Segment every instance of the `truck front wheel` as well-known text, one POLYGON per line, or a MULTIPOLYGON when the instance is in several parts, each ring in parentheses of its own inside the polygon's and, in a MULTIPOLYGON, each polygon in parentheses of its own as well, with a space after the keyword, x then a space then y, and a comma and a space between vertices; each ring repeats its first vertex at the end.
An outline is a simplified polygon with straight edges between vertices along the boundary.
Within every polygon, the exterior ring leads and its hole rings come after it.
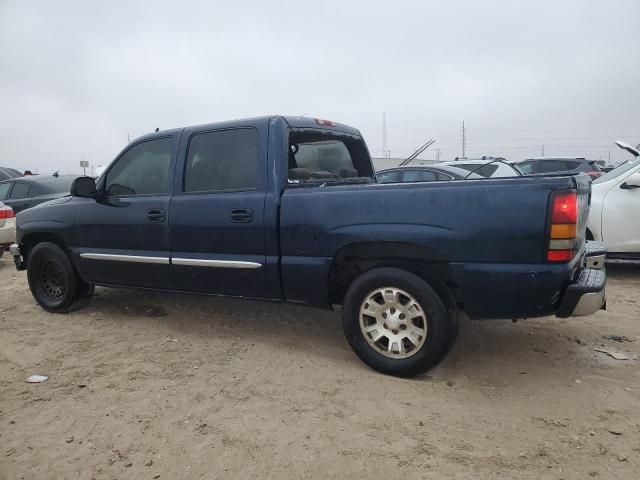
POLYGON ((343 328, 348 342, 362 361, 374 369, 386 374, 401 376, 415 376, 432 368, 443 358, 454 339, 456 329, 448 317, 447 309, 435 291, 421 278, 409 272, 394 268, 379 268, 364 273, 353 282, 346 294, 343 306, 343 328))
POLYGON ((70 260, 63 250, 56 244, 48 242, 43 242, 38 244, 30 251, 27 269, 28 284, 35 299, 42 308, 50 312, 63 313, 78 307, 87 302, 93 294, 94 286, 83 282, 76 272, 70 260))

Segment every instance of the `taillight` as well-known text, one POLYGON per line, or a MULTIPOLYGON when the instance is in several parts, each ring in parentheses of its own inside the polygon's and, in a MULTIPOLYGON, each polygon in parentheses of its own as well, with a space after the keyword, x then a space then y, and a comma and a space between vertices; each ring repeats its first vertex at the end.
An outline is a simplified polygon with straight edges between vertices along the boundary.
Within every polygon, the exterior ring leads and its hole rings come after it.
POLYGON ((550 262, 567 262, 572 260, 575 254, 575 247, 577 232, 578 210, 577 192, 574 190, 555 191, 551 197, 551 224, 549 234, 549 240, 547 254, 547 260, 550 262))
POLYGON ((590 171, 586 173, 593 179, 595 179, 601 176, 602 174, 602 172, 596 171, 590 171))
POLYGON ((0 220, 3 219, 13 218, 15 215, 13 209, 10 207, 6 207, 0 208, 0 220))

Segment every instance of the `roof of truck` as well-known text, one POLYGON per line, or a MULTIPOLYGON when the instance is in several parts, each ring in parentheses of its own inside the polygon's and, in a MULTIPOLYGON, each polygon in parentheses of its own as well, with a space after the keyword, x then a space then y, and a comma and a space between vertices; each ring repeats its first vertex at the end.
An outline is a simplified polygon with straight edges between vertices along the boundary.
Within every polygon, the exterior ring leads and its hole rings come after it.
POLYGON ((291 128, 314 128, 318 129, 334 130, 356 135, 360 135, 359 130, 344 124, 328 120, 304 116, 294 116, 271 115, 264 116, 231 120, 198 125, 191 125, 183 127, 164 130, 160 130, 143 135, 136 140, 152 137, 156 135, 163 135, 179 133, 184 128, 202 127, 206 129, 215 128, 231 128, 235 126, 246 126, 248 123, 279 118, 283 119, 291 128))

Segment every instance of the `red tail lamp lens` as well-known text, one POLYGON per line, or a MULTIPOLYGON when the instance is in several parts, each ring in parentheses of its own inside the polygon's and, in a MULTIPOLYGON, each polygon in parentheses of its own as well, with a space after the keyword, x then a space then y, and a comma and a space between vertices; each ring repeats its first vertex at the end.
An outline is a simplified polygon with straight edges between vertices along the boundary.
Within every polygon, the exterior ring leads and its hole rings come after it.
POLYGON ((554 194, 552 206, 552 224, 572 224, 577 223, 577 193, 574 191, 568 191, 566 192, 558 192, 554 194))

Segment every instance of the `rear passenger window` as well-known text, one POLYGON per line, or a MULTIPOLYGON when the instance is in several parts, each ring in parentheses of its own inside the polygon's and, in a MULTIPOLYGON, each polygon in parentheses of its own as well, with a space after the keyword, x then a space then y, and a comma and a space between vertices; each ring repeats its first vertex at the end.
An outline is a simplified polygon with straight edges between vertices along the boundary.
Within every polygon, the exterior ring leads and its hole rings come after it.
POLYGON ((4 183, 0 184, 0 201, 6 199, 11 186, 11 185, 10 181, 9 183, 4 183))
POLYGON ((190 139, 184 177, 184 192, 191 192, 252 190, 257 188, 258 160, 258 134, 256 130, 251 128, 223 130, 196 134, 190 139))
POLYGON ((436 173, 437 177, 437 180, 442 181, 449 181, 454 179, 452 176, 439 172, 436 173))
POLYGON ((426 170, 406 170, 403 175, 403 182, 420 182, 433 181, 437 180, 436 174, 432 171, 424 169, 426 170))
POLYGON ((565 161, 565 170, 573 170, 578 168, 582 162, 576 161, 565 161))
POLYGON ((377 174, 376 177, 378 183, 397 183, 401 181, 401 177, 402 171, 392 171, 390 172, 385 172, 377 174))
POLYGON ((521 163, 517 165, 521 172, 526 175, 534 173, 533 164, 531 163, 521 163))
POLYGON ((29 195, 29 185, 25 183, 15 183, 10 195, 10 199, 14 199, 27 198, 29 195))
POLYGON ((486 178, 490 178, 496 171, 498 169, 498 165, 494 164, 489 164, 483 166, 479 168, 476 166, 477 167, 471 170, 471 171, 486 178))

